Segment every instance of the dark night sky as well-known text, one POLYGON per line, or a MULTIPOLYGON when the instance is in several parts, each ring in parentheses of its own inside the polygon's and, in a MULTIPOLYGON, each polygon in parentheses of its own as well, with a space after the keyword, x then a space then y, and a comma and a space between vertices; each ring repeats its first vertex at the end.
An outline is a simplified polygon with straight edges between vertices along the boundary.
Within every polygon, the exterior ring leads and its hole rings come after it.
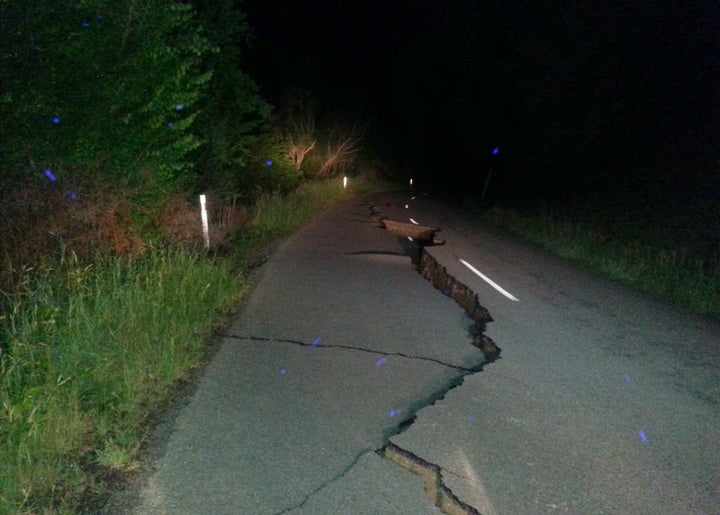
POLYGON ((349 114, 369 122, 376 141, 384 150, 440 187, 477 191, 490 165, 490 151, 496 144, 502 147, 502 159, 496 164, 495 196, 521 200, 567 196, 610 191, 660 204, 698 202, 717 210, 720 137, 720 3, 716 1, 514 0, 465 1, 397 0, 245 0, 242 5, 255 36, 243 64, 272 102, 288 87, 301 87, 314 94, 327 115, 349 114))

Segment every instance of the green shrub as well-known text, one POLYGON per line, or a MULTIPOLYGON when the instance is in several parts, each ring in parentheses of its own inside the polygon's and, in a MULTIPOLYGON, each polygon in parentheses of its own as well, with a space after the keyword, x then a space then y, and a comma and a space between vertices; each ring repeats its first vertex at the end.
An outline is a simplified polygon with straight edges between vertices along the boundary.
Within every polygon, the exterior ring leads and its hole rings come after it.
POLYGON ((78 170, 154 190, 173 189, 192 180, 193 173, 189 154, 201 144, 191 129, 196 115, 192 108, 203 95, 212 73, 201 70, 202 58, 213 50, 209 41, 202 35, 189 6, 169 0, 150 0, 145 2, 115 3, 93 0, 72 4, 40 0, 36 2, 12 2, 6 5, 0 18, 0 75, 5 81, 0 104, 1 131, 0 148, 6 157, 0 165, 4 170, 19 173, 42 174, 46 168, 65 174, 78 170))

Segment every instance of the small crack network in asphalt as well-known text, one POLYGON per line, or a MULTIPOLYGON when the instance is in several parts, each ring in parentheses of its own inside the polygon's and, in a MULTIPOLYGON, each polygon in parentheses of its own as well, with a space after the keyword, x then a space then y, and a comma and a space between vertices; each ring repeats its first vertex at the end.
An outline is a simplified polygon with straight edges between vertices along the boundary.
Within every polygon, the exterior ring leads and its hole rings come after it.
POLYGON ((280 515, 294 511, 294 510, 302 508, 312 497, 328 486, 340 480, 357 465, 360 460, 371 451, 364 450, 363 452, 359 453, 349 465, 337 475, 324 482, 316 488, 307 494, 303 500, 295 505, 276 513, 275 515, 280 515))
POLYGON ((249 341, 285 343, 306 347, 321 348, 332 348, 350 350, 386 356, 395 356, 407 359, 427 361, 436 363, 446 367, 465 372, 471 373, 480 371, 482 367, 473 367, 471 368, 459 366, 436 359, 422 356, 416 356, 398 352, 388 352, 360 347, 344 345, 331 345, 319 343, 309 343, 291 339, 261 337, 230 334, 220 334, 219 336, 227 338, 249 341))

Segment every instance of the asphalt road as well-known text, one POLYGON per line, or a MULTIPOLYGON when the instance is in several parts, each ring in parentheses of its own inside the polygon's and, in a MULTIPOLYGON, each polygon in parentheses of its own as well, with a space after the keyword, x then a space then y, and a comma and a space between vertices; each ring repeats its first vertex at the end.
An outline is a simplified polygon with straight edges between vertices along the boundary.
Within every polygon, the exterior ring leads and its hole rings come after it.
POLYGON ((230 327, 186 406, 168 423, 172 429, 159 458, 151 463, 146 483, 107 507, 106 513, 440 513, 424 493, 422 478, 378 453, 389 444, 435 472, 466 512, 495 513, 720 513, 720 326, 597 278, 568 263, 476 223, 463 213, 418 196, 392 194, 353 199, 327 212, 282 244, 259 272, 250 298, 230 327), (439 227, 447 245, 426 249, 449 273, 474 291, 493 318, 485 332, 502 350, 500 358, 488 364, 467 333, 472 322, 452 299, 436 290, 415 271, 398 238, 369 224, 367 201, 391 218, 439 227))

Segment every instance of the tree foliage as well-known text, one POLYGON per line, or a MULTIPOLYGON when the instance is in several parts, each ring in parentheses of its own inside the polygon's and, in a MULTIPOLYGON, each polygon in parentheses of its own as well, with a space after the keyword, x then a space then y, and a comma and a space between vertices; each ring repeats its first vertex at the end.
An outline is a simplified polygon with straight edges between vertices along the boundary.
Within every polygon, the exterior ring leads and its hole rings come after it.
POLYGON ((215 51, 207 55, 204 64, 204 69, 213 71, 207 92, 200 105, 200 111, 197 121, 197 131, 205 143, 198 153, 196 158, 203 186, 223 190, 247 189, 254 180, 253 174, 269 157, 262 154, 261 129, 270 117, 270 105, 260 97, 258 85, 238 66, 242 61, 242 49, 247 45, 250 33, 243 13, 233 0, 195 1, 198 18, 215 51))
POLYGON ((80 171, 156 191, 164 191, 186 185, 195 179, 194 160, 208 166, 213 159, 242 166, 247 163, 254 134, 267 115, 268 107, 259 97, 255 84, 239 70, 239 46, 245 43, 246 28, 241 15, 228 0, 201 7, 199 15, 190 4, 166 0, 129 0, 122 2, 91 0, 69 3, 40 0, 33 2, 13 0, 0 3, 0 88, 0 126, 3 175, 42 174, 46 168, 56 173, 80 171), (204 152, 199 149, 207 141, 204 152))

